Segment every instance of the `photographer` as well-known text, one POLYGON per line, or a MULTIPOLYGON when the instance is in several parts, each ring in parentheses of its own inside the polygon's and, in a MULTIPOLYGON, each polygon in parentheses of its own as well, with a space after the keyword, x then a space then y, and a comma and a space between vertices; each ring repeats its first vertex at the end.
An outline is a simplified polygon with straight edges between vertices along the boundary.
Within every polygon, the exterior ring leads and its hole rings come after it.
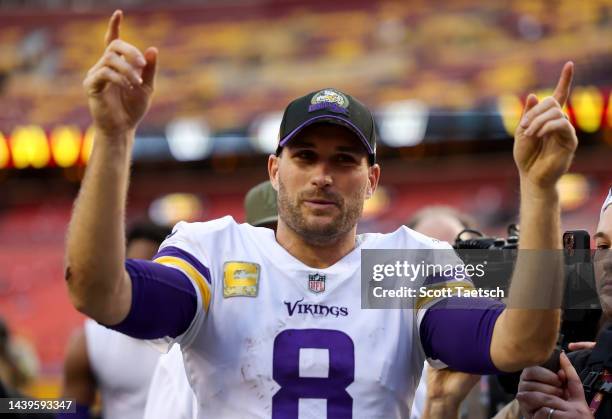
MULTIPOLYGON (((529 367, 522 372, 517 398, 521 411, 526 418, 542 418, 551 419, 572 418, 612 418, 612 326, 608 325, 599 335, 594 348, 573 352, 568 355, 561 354, 561 370, 555 373, 542 367, 529 367)), ((609 249, 612 241, 612 187, 602 207, 597 231, 594 236, 596 249, 593 260, 595 273, 596 287, 604 316, 608 321, 612 319, 612 254, 609 249)))

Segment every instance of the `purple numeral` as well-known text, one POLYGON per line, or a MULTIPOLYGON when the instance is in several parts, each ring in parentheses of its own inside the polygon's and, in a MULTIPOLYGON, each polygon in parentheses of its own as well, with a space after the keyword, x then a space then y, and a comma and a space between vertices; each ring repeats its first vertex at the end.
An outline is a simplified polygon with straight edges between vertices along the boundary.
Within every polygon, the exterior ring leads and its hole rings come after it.
POLYGON ((297 419, 299 398, 327 399, 327 419, 352 419, 352 398, 345 390, 354 380, 354 344, 350 337, 344 333, 336 330, 316 329, 290 329, 282 332, 275 338, 273 353, 273 378, 281 387, 273 397, 272 414, 272 419, 297 419), (299 357, 301 348, 329 349, 329 376, 324 378, 314 377, 299 377, 299 357))

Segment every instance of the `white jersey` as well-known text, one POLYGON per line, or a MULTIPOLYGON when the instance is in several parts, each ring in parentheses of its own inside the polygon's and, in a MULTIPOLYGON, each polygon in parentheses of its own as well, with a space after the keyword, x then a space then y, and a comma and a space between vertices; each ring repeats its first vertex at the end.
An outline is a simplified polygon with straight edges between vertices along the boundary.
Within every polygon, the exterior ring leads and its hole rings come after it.
POLYGON ((411 414, 410 419, 420 419, 423 415, 425 411, 427 396, 427 377, 428 373, 427 368, 427 364, 424 364, 422 373, 420 381, 416 390, 415 395, 413 401, 411 414))
POLYGON ((89 362, 101 394, 102 404, 102 411, 104 419, 142 419, 143 415, 149 386, 155 366, 160 355, 148 342, 133 338, 107 328, 88 318, 84 326, 89 362))
POLYGON ((170 351, 160 357, 154 372, 149 391, 146 404, 144 419, 197 419, 197 401, 188 381, 185 370, 182 353, 179 345, 174 345, 170 351))
POLYGON ((198 311, 188 330, 175 340, 165 339, 165 346, 179 341, 182 348, 187 375, 198 400, 199 418, 300 418, 362 418, 373 419, 408 418, 425 357, 420 341, 418 324, 429 304, 421 310, 365 310, 361 308, 361 249, 449 249, 450 245, 428 238, 403 226, 391 234, 368 234, 359 236, 356 248, 332 266, 322 269, 309 268, 279 245, 272 230, 236 223, 230 216, 204 223, 179 223, 160 248, 160 255, 155 261, 181 270, 191 279, 198 293, 198 311))

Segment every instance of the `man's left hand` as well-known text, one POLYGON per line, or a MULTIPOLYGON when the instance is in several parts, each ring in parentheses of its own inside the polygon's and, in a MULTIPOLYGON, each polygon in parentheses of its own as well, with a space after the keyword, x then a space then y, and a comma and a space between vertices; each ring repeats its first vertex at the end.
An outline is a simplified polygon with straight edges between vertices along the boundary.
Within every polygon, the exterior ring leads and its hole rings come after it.
POLYGON ((532 186, 542 189, 554 187, 558 179, 568 170, 578 143, 575 130, 563 112, 563 108, 569 96, 574 69, 574 64, 568 61, 563 68, 557 85, 552 96, 546 98, 540 102, 533 93, 528 96, 521 121, 515 132, 514 157, 522 180, 528 181, 532 186))

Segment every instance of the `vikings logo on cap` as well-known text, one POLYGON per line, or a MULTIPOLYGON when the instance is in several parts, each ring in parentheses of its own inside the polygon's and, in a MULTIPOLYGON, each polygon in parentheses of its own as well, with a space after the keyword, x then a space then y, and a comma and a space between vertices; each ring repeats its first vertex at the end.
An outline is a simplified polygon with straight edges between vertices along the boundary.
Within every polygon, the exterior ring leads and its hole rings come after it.
POLYGON ((347 108, 349 104, 348 98, 345 95, 338 91, 333 89, 325 89, 315 94, 312 98, 311 104, 315 105, 316 104, 325 102, 329 103, 333 103, 343 108, 347 108))

